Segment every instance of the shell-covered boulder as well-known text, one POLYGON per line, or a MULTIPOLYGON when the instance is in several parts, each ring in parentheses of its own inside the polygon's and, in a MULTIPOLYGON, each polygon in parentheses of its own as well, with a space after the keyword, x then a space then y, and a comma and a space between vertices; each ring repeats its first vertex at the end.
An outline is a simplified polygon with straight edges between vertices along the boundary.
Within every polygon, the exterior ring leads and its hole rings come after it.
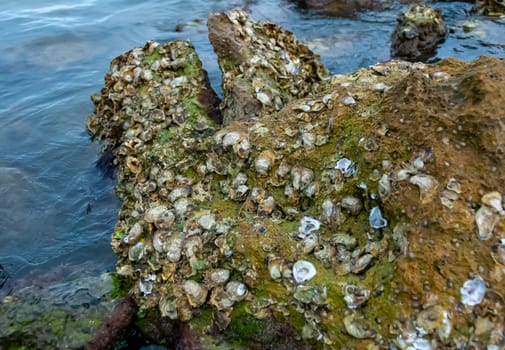
MULTIPOLYGON (((503 207, 505 130, 503 101, 505 61, 485 57, 470 63, 448 59, 433 65, 397 61, 373 66, 344 76, 335 76, 325 83, 326 89, 297 99, 288 93, 279 110, 267 106, 254 118, 229 119, 225 128, 214 124, 199 104, 185 102, 202 85, 182 83, 176 74, 159 81, 163 68, 147 86, 143 78, 131 83, 132 110, 150 112, 126 114, 115 101, 115 84, 108 83, 95 103, 96 109, 91 131, 116 129, 117 133, 94 132, 116 148, 119 169, 118 188, 123 204, 111 243, 118 257, 117 271, 130 285, 130 292, 142 309, 154 309, 167 319, 186 321, 201 338, 202 348, 273 348, 288 344, 290 348, 381 348, 464 348, 504 347, 504 300, 501 292, 505 287, 505 214, 503 207), (138 122, 138 114, 153 117, 163 110, 165 123, 138 122), (163 96, 164 85, 180 89, 173 98, 163 96), (148 133, 154 136, 146 141, 139 136, 148 133)), ((273 25, 253 23, 241 17, 243 33, 233 39, 250 43, 263 41, 262 33, 273 25)), ((248 81, 228 65, 222 75, 235 71, 249 92, 248 81)), ((127 63, 114 60, 113 71, 123 72, 127 63)), ((166 66, 170 69, 178 55, 171 55, 166 66)), ((312 70, 313 81, 319 82, 318 69, 312 70)), ((230 15, 218 15, 231 23, 230 15)), ((157 62, 146 61, 146 68, 157 62)))
POLYGON ((223 94, 223 99, 221 107, 225 124, 229 124, 233 119, 247 120, 260 115, 280 110, 285 104, 296 98, 301 98, 319 91, 326 86, 326 81, 329 77, 327 70, 319 61, 319 56, 315 54, 306 46, 298 41, 294 34, 273 23, 258 22, 250 18, 244 11, 234 10, 227 13, 210 14, 208 20, 209 38, 218 57, 218 62, 223 74, 222 86, 223 94))
POLYGON ((391 53, 392 57, 413 61, 420 60, 425 60, 433 55, 436 51, 437 45, 444 40, 448 30, 443 20, 441 11, 424 5, 416 5, 409 6, 408 10, 400 14, 397 19, 397 26, 392 36, 391 53))
POLYGON ((505 13, 505 5, 502 1, 496 0, 476 0, 471 12, 482 15, 493 16, 503 16, 505 13))

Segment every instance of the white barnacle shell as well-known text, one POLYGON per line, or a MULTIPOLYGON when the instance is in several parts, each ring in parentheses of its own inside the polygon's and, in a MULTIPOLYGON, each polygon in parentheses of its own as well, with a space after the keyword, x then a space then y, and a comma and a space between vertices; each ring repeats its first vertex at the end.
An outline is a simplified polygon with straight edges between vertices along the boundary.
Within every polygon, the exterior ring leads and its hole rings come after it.
POLYGON ((486 291, 486 287, 485 282, 481 277, 477 277, 470 280, 465 281, 463 285, 460 289, 462 303, 466 305, 473 306, 480 304, 484 296, 486 291))
POLYGON ((499 192, 495 191, 484 194, 481 199, 482 203, 483 203, 495 209, 497 213, 499 213, 503 215, 504 213, 502 205, 502 196, 499 192))
POLYGON ((186 187, 176 187, 178 188, 174 188, 170 193, 168 197, 169 201, 174 202, 179 198, 188 197, 191 191, 190 188, 186 187))
POLYGON ((124 243, 131 245, 132 245, 136 244, 142 235, 143 233, 143 227, 141 223, 137 222, 132 227, 129 231, 128 235, 127 236, 123 238, 124 243))
POLYGON ((155 221, 155 226, 159 229, 166 229, 171 227, 175 220, 175 216, 173 212, 170 210, 165 210, 155 221))
POLYGON ((167 239, 166 248, 167 254, 167 258, 169 261, 174 263, 179 261, 181 257, 184 240, 183 235, 180 233, 174 233, 167 239))
POLYGON ((248 291, 247 287, 244 283, 236 281, 231 281, 226 284, 225 290, 232 301, 240 301, 246 298, 248 291))
POLYGON ((226 269, 218 268, 220 269, 215 269, 207 272, 207 279, 211 285, 222 285, 227 282, 230 276, 230 271, 226 269))
POLYGON ((247 138, 244 138, 239 142, 233 145, 233 150, 236 156, 243 159, 248 157, 249 153, 250 153, 251 145, 247 138))
POLYGON ((478 231, 478 235, 481 240, 487 240, 491 238, 493 231, 499 220, 499 216, 494 209, 486 205, 482 205, 477 211, 475 215, 475 219, 478 231))
POLYGON ((266 175, 268 172, 272 167, 274 163, 275 157, 273 153, 269 150, 264 150, 266 151, 261 152, 257 159, 255 161, 255 169, 258 174, 262 175, 266 175))
POLYGON ((144 252, 144 246, 143 242, 138 242, 138 243, 131 247, 130 248, 128 254, 129 260, 132 261, 138 261, 143 258, 144 252))
POLYGON ((147 209, 144 216, 144 220, 149 223, 153 223, 159 220, 162 216, 165 211, 167 211, 167 207, 163 205, 160 205, 147 209))
POLYGON ((320 229, 320 222, 317 220, 313 218, 308 216, 304 216, 301 220, 301 225, 299 229, 299 231, 303 236, 308 235, 320 229))
POLYGON ((356 103, 355 99, 351 96, 346 96, 341 99, 341 103, 346 106, 348 106, 356 104, 356 103))
POLYGON ((147 295, 152 294, 152 292, 153 286, 151 282, 156 280, 156 275, 152 274, 148 274, 144 280, 139 281, 139 289, 142 294, 143 292, 143 295, 147 295))
POLYGON ((334 206, 333 202, 329 199, 325 199, 322 204, 321 206, 322 208, 322 216, 327 219, 331 218, 332 215, 334 211, 334 206))
POLYGON ((357 198, 358 197, 348 195, 343 198, 342 199, 341 204, 342 208, 346 209, 347 210, 353 215, 358 215, 361 211, 363 207, 363 205, 361 199, 357 198))
POLYGON ((447 190, 449 190, 458 194, 461 194, 462 192, 461 184, 454 178, 450 178, 446 186, 447 190))
POLYGON ((174 203, 174 208, 175 212, 178 217, 183 217, 193 208, 193 204, 186 198, 181 198, 174 203))
POLYGON ((232 146, 236 144, 245 137, 238 131, 232 131, 225 134, 222 140, 223 147, 232 146))
POLYGON ((198 307, 202 305, 205 301, 208 293, 207 288, 197 282, 190 280, 188 280, 183 283, 182 287, 187 297, 189 304, 194 307, 198 307))
POLYGON ((390 192, 391 190, 391 183, 390 178, 388 174, 383 174, 378 183, 378 188, 379 196, 382 198, 386 197, 390 192))
POLYGON ((349 159, 344 157, 344 158, 339 159, 336 164, 336 169, 340 170, 344 177, 351 177, 356 171, 356 166, 354 162, 353 161, 349 159))
POLYGON ((216 225, 215 215, 213 214, 205 214, 201 216, 200 216, 197 221, 200 227, 204 229, 209 231, 213 229, 216 225))
POLYGON ((383 217, 381 211, 379 207, 373 207, 370 212, 369 217, 369 222, 371 227, 375 229, 383 228, 387 226, 388 225, 388 221, 384 218, 383 217))
POLYGON ((244 185, 246 184, 248 179, 246 174, 239 172, 232 181, 232 185, 234 188, 238 188, 240 185, 244 185))
POLYGON ((317 234, 316 233, 312 233, 305 236, 302 241, 302 249, 304 254, 310 254, 319 244, 319 238, 317 234))
POLYGON ((438 181, 432 176, 423 174, 419 174, 411 177, 409 180, 410 183, 417 186, 420 192, 420 197, 421 203, 426 204, 432 201, 436 193, 438 186, 438 181))
POLYGON ((159 253, 160 253, 164 252, 165 248, 165 243, 167 238, 168 232, 162 230, 158 230, 154 232, 152 243, 153 241, 153 248, 159 253))
POLYGON ((260 91, 256 93, 256 98, 264 105, 270 105, 271 103, 271 99, 268 94, 265 93, 260 91))
POLYGON ((311 263, 311 262, 303 260, 299 260, 294 264, 292 269, 293 273, 293 276, 296 283, 303 283, 312 279, 317 273, 315 266, 311 263))

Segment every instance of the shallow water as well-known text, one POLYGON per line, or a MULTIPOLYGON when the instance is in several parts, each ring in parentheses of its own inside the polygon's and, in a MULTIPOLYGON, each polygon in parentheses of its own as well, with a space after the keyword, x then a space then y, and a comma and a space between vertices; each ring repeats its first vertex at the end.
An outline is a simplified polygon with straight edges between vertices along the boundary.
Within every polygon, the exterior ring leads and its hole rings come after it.
MULTIPOLYGON (((245 5, 256 19, 273 21, 291 30, 321 56, 323 61, 333 73, 344 73, 389 59, 389 44, 397 13, 407 6, 394 3, 382 12, 363 12, 351 18, 331 18, 298 9, 285 1, 251 1, 153 0, 140 2, 129 0, 83 0, 78 3, 68 0, 3 0, 0 15, 0 30, 3 34, 0 40, 0 123, 0 263, 12 278, 6 286, 24 285, 35 280, 50 281, 76 271, 92 273, 114 268, 114 257, 108 242, 120 206, 113 193, 113 181, 104 177, 95 166, 100 146, 90 142, 84 127, 86 116, 93 113, 89 95, 99 91, 112 58, 151 39, 163 42, 178 39, 192 39, 215 87, 219 91, 219 74, 215 57, 208 42, 205 22, 208 13, 245 5), (175 30, 178 24, 185 24, 181 33, 175 30)), ((441 8, 452 33, 441 46, 435 59, 451 56, 469 60, 485 54, 505 57, 505 19, 478 18, 473 32, 463 32, 463 24, 469 20, 467 13, 472 5, 461 2, 440 2, 433 5, 441 8)))

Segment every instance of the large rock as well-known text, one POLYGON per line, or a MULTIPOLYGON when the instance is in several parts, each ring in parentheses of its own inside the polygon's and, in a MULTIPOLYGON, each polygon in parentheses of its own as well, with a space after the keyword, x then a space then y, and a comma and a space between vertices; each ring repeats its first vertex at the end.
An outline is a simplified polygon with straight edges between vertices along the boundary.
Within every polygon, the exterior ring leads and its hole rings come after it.
POLYGON ((301 98, 322 90, 326 85, 326 81, 329 77, 327 70, 319 61, 319 56, 314 54, 303 44, 299 43, 295 36, 290 32, 273 23, 257 22, 252 19, 244 12, 239 9, 228 13, 210 14, 208 22, 210 41, 218 57, 218 62, 223 74, 222 86, 223 94, 222 109, 225 124, 229 124, 232 120, 247 120, 260 115, 280 110, 285 104, 296 98, 301 98))
POLYGON ((349 17, 355 16, 357 11, 372 10, 381 10, 385 4, 385 1, 362 0, 294 0, 295 3, 302 8, 310 10, 327 15, 349 17))
POLYGON ((412 5, 404 12, 399 15, 397 19, 397 25, 392 36, 391 53, 391 57, 396 58, 405 59, 410 61, 425 60, 433 56, 436 52, 437 45, 444 40, 448 30, 443 20, 441 11, 437 9, 433 9, 427 6, 421 5, 412 5))
MULTIPOLYGON (((185 321, 202 348, 377 348, 499 348, 505 345, 504 333, 505 241, 505 218, 503 204, 505 142, 504 97, 505 61, 487 57, 468 63, 450 59, 431 65, 394 61, 332 78, 320 92, 320 67, 313 59, 304 99, 272 89, 283 101, 278 112, 274 106, 261 106, 252 119, 245 112, 236 119, 229 116, 225 128, 214 125, 205 110, 184 102, 201 87, 201 83, 190 84, 172 71, 174 54, 150 81, 109 80, 115 72, 127 72, 128 63, 115 61, 100 98, 94 98, 96 111, 89 124, 93 133, 115 146, 119 168, 118 191, 124 201, 111 243, 118 256, 117 272, 130 282, 129 291, 143 310, 154 310, 166 319, 185 321), (119 104, 117 91, 128 91, 130 101, 126 106, 119 104), (180 115, 192 116, 174 124, 180 115), (160 109, 165 119, 154 119, 160 109), (174 95, 164 96, 166 85, 174 95), (115 133, 94 130, 112 130, 118 125, 115 133)), ((243 29, 215 51, 231 55, 220 57, 225 82, 232 83, 225 75, 235 73, 252 100, 258 96, 236 64, 249 54, 244 48, 256 42, 266 43, 263 35, 276 26, 251 22, 239 12, 214 17, 228 34, 230 27, 243 29)), ((285 79, 275 64, 278 56, 272 52, 265 64, 269 72, 258 76, 272 83, 285 79)), ((225 110, 243 110, 245 103, 224 103, 225 110)), ((232 101, 232 95, 225 84, 225 101, 232 101)), ((146 69, 162 57, 146 61, 146 69)))
POLYGON ((31 348, 36 349, 82 349, 87 347, 94 350, 111 348, 131 322, 135 313, 135 304, 128 299, 116 299, 112 298, 113 284, 110 274, 105 274, 101 276, 86 277, 40 286, 33 285, 14 292, 10 295, 3 298, 0 305, 0 348, 5 349, 31 348))
POLYGON ((496 0, 476 0, 471 12, 482 15, 495 16, 503 16, 505 13, 505 5, 502 1, 496 0))

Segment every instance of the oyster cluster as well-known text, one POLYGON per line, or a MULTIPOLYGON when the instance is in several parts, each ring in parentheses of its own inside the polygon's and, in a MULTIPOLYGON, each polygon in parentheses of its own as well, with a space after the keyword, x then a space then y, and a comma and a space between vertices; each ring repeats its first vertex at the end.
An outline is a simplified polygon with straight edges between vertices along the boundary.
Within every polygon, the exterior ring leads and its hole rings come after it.
POLYGON ((410 60, 422 60, 433 55, 439 42, 443 41, 448 31, 448 29, 444 22, 442 15, 441 10, 422 5, 417 4, 409 6, 408 10, 400 14, 397 19, 398 24, 392 36, 391 53, 392 57, 410 60))
POLYGON ((319 57, 311 52, 307 46, 299 42, 293 34, 273 23, 257 22, 250 18, 244 11, 236 10, 228 13, 214 14, 209 15, 209 38, 218 56, 219 63, 223 73, 222 87, 223 93, 222 109, 225 124, 229 124, 231 120, 240 119, 250 119, 265 113, 270 113, 281 109, 289 102, 297 98, 301 98, 322 90, 330 76, 325 67, 319 61, 319 57))
MULTIPOLYGON (((241 10, 209 17, 210 34, 223 74, 223 103, 218 107, 219 101, 211 88, 192 45, 182 40, 162 45, 152 41, 113 60, 101 93, 92 97, 96 114, 88 119, 88 131, 114 154, 118 170, 117 192, 123 203, 111 242, 118 257, 117 273, 131 283, 130 292, 142 308, 158 308, 162 316, 201 325, 223 331, 234 327, 233 321, 283 319, 307 341, 331 347, 353 340, 357 346, 406 348, 448 342, 458 312, 451 302, 469 273, 459 273, 446 289, 441 288, 440 275, 454 273, 445 256, 431 256, 446 250, 436 246, 419 259, 413 252, 429 232, 430 243, 456 227, 475 238, 475 218, 492 219, 493 227, 483 230, 499 238, 503 214, 502 201, 493 191, 482 196, 479 209, 468 200, 470 190, 461 191, 469 175, 439 162, 447 148, 414 134, 422 143, 417 145, 398 131, 412 113, 398 116, 394 98, 412 99, 410 84, 448 84, 425 65, 396 61, 328 79, 323 66, 293 35, 270 23, 254 22, 241 10), (439 274, 423 284, 421 297, 417 283, 434 269, 439 274), (449 221, 451 217, 470 219, 464 223, 449 221), (419 261, 419 268, 405 268, 419 261), (484 207, 490 214, 479 212, 484 207)), ((487 306, 496 311, 493 324, 499 325, 503 304, 486 293, 475 307, 487 306)), ((493 259, 504 262, 502 241, 493 251, 493 259)), ((504 344, 499 327, 488 344, 504 344)), ((482 281, 499 280, 501 269, 492 276, 481 271, 482 281)))

